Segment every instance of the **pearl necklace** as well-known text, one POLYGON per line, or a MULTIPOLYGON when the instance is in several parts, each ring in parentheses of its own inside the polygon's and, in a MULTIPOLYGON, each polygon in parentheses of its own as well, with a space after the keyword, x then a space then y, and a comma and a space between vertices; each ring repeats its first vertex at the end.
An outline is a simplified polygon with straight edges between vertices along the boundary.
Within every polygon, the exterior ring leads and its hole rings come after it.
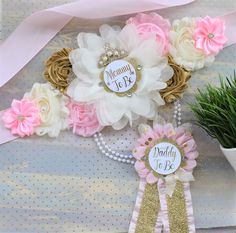
POLYGON ((134 164, 136 162, 132 159, 133 157, 133 155, 126 155, 120 154, 120 153, 113 150, 108 146, 103 137, 101 133, 101 132, 94 134, 94 139, 98 147, 103 154, 107 157, 116 161, 130 164, 134 164))
MULTIPOLYGON (((107 157, 116 161, 125 163, 130 164, 134 164, 135 162, 133 158, 133 154, 129 155, 120 154, 120 153, 113 150, 108 146, 103 137, 101 132, 94 134, 94 139, 100 151, 107 157)), ((182 122, 181 115, 181 105, 178 100, 174 103, 175 107, 173 117, 176 122, 177 127, 181 125, 181 120, 182 122)))
POLYGON ((175 104, 174 102, 175 108, 173 116, 175 122, 176 120, 176 123, 177 127, 181 125, 182 123, 181 114, 182 108, 181 110, 181 105, 179 101, 179 100, 175 102, 175 104))

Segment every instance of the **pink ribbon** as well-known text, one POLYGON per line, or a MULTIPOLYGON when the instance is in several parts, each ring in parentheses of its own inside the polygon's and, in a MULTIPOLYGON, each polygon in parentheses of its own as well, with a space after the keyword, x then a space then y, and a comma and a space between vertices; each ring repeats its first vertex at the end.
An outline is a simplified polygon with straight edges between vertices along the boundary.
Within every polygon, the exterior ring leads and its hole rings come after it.
POLYGON ((188 223, 189 233, 194 233, 196 232, 195 227, 194 217, 193 212, 192 200, 191 196, 190 187, 190 183, 186 183, 188 182, 184 183, 183 182, 184 187, 185 199, 186 208, 187 212, 187 217, 188 223))
POLYGON ((0 111, 0 145, 7 142, 14 140, 14 139, 18 138, 18 136, 12 135, 10 130, 4 127, 4 123, 3 125, 1 118, 2 120, 2 115, 4 111, 0 111))
POLYGON ((161 179, 159 179, 157 184, 159 195, 160 203, 161 213, 163 228, 163 232, 165 233, 169 233, 170 231, 169 223, 168 210, 166 196, 166 189, 164 181, 161 179))
POLYGON ((195 0, 95 0, 78 0, 78 1, 37 12, 25 19, 16 29, 0 46, 0 72, 1 76, 0 83, 0 87, 6 83, 26 65, 50 40, 74 17, 90 19, 106 18, 111 17, 125 15, 144 11, 157 10, 190 3, 195 0))
POLYGON ((142 204, 143 197, 146 185, 147 184, 145 179, 140 179, 140 182, 137 196, 135 205, 132 216, 131 221, 129 226, 129 230, 128 233, 135 233, 138 219, 139 213, 140 213, 140 209, 142 204))
MULTIPOLYGON (((159 179, 157 184, 159 197, 160 201, 160 210, 158 214, 155 227, 153 230, 154 233, 169 233, 170 231, 168 212, 168 209, 166 197, 166 187, 164 181, 161 179, 159 179)), ((131 220, 128 233, 135 233, 139 216, 146 185, 147 184, 145 179, 140 179, 140 182, 137 196, 136 201, 131 220)), ((184 196, 186 207, 188 225, 188 229, 189 233, 195 233, 195 227, 193 211, 191 195, 190 189, 190 185, 187 181, 187 183, 183 183, 184 187, 184 196)))

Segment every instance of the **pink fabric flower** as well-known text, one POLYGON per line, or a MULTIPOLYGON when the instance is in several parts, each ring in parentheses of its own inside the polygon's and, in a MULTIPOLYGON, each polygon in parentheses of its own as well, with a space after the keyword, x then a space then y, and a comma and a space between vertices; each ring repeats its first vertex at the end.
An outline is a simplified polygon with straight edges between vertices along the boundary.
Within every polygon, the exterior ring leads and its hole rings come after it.
POLYGON ((68 106, 70 112, 69 117, 69 127, 74 129, 73 130, 73 134, 74 133, 81 136, 87 137, 91 136, 97 132, 101 131, 103 127, 100 124, 97 117, 96 113, 96 109, 94 104, 92 104, 78 103, 71 100, 68 106))
POLYGON ((204 17, 206 18, 199 19, 196 23, 195 30, 194 28, 193 38, 195 42, 195 48, 202 50, 206 55, 215 54, 217 54, 222 48, 223 50, 223 46, 227 41, 227 39, 224 34, 225 29, 225 25, 223 20, 219 18, 211 18, 208 16, 204 17))
POLYGON ((161 44, 163 45, 163 54, 167 54, 169 50, 169 34, 171 27, 169 20, 165 19, 159 15, 155 13, 146 14, 142 13, 141 13, 127 20, 126 24, 134 24, 137 28, 138 32, 142 35, 144 39, 149 38, 154 35, 156 36, 156 40, 161 44))
POLYGON ((135 168, 141 178, 145 178, 148 183, 152 184, 158 182, 158 177, 156 173, 152 170, 150 166, 147 166, 148 161, 148 154, 150 149, 155 146, 157 141, 162 139, 164 140, 168 140, 175 143, 184 153, 184 163, 181 164, 181 169, 187 172, 191 172, 197 164, 195 159, 197 158, 198 154, 195 142, 189 132, 188 132, 183 128, 180 127, 175 129, 171 124, 166 124, 164 125, 157 125, 152 129, 148 130, 148 132, 140 137, 137 142, 137 144, 133 152, 133 155, 136 160, 135 164, 135 168))
POLYGON ((33 135, 35 127, 39 126, 40 124, 39 110, 35 102, 25 99, 23 100, 13 100, 12 105, 11 103, 11 108, 5 111, 2 118, 5 127, 11 129, 11 133, 19 135, 21 137, 33 135))

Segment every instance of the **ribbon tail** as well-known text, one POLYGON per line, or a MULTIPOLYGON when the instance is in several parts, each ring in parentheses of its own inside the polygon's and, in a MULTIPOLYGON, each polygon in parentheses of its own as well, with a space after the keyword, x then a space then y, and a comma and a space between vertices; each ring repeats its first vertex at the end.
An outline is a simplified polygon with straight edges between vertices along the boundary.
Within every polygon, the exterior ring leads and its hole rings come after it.
MULTIPOLYGON (((129 233, 150 233, 157 232, 156 228, 158 230, 162 229, 162 221, 160 218, 161 216, 159 210, 160 212, 160 204, 157 186, 156 184, 149 184, 145 182, 147 181, 141 179, 139 187, 139 189, 137 197, 136 202, 132 216, 131 223, 130 221, 129 233)), ((160 232, 162 231, 157 231, 160 232)))
POLYGON ((157 183, 152 185, 145 182, 147 181, 141 178, 135 206, 132 216, 128 233, 191 233, 195 233, 195 228, 193 212, 190 188, 189 182, 176 181, 175 189, 172 196, 167 195, 165 182, 160 178, 157 183))
POLYGON ((162 216, 163 218, 162 213, 162 211, 159 211, 155 227, 154 232, 155 233, 162 233, 163 231, 162 216))
POLYGON ((191 196, 190 194, 189 183, 183 183, 179 181, 176 182, 176 187, 173 193, 172 197, 167 196, 168 215, 169 219, 169 232, 172 233, 194 233, 195 231, 192 208, 191 196))
POLYGON ((135 233, 135 232, 137 225, 138 218, 140 211, 141 206, 144 193, 146 184, 146 181, 143 179, 141 179, 140 182, 137 196, 135 205, 131 220, 128 233, 135 233))
POLYGON ((164 233, 170 233, 169 220, 168 213, 168 209, 166 195, 166 191, 165 182, 164 184, 163 180, 159 179, 157 184, 159 195, 160 200, 160 204, 162 219, 164 233))
POLYGON ((188 222, 189 233, 194 233, 196 232, 195 227, 194 217, 193 213, 192 198, 191 199, 190 184, 187 182, 183 184, 184 186, 185 202, 187 212, 187 216, 188 222))

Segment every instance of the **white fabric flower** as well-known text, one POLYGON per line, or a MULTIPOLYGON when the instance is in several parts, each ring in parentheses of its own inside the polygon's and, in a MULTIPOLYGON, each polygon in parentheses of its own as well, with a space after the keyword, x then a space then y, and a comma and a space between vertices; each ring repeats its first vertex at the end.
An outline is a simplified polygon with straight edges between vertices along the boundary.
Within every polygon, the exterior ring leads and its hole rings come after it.
POLYGON ((43 84, 35 83, 32 88, 30 92, 25 94, 24 97, 26 99, 30 99, 35 100, 39 108, 40 114, 40 118, 41 122, 40 126, 36 128, 35 133, 40 136, 47 134, 51 137, 57 137, 61 130, 68 128, 68 124, 67 119, 69 112, 68 108, 66 106, 67 100, 68 98, 61 94, 58 90, 54 89, 51 85, 47 83, 43 84))
POLYGON ((182 66, 187 70, 192 71, 200 69, 207 65, 211 64, 214 60, 214 56, 212 55, 208 56, 206 55, 201 51, 195 48, 194 43, 193 36, 193 32, 195 25, 195 23, 196 19, 194 18, 184 17, 183 19, 179 20, 175 20, 172 25, 172 28, 170 32, 170 43, 171 41, 170 53, 176 63, 182 66))
POLYGON ((162 45, 158 45, 154 37, 147 40, 141 38, 133 25, 126 25, 122 30, 117 27, 111 27, 107 25, 100 26, 100 36, 90 33, 80 33, 78 36, 78 42, 79 48, 70 53, 70 60, 73 66, 73 70, 77 77, 70 85, 67 92, 70 97, 79 102, 91 102, 95 103, 99 122, 104 126, 112 125, 114 129, 121 129, 126 126, 128 122, 132 125, 132 121, 137 119, 141 116, 149 119, 153 119, 157 111, 157 106, 165 104, 158 91, 166 87, 166 81, 172 77, 173 73, 172 69, 168 66, 166 58, 161 57, 162 45), (125 50, 128 54, 128 58, 133 58, 142 66, 141 79, 138 83, 138 87, 131 97, 125 96, 120 97, 113 93, 106 91, 103 86, 99 85, 101 81, 99 77, 104 68, 99 68, 98 63, 101 54, 105 52, 104 46, 107 42, 112 48, 125 50))

